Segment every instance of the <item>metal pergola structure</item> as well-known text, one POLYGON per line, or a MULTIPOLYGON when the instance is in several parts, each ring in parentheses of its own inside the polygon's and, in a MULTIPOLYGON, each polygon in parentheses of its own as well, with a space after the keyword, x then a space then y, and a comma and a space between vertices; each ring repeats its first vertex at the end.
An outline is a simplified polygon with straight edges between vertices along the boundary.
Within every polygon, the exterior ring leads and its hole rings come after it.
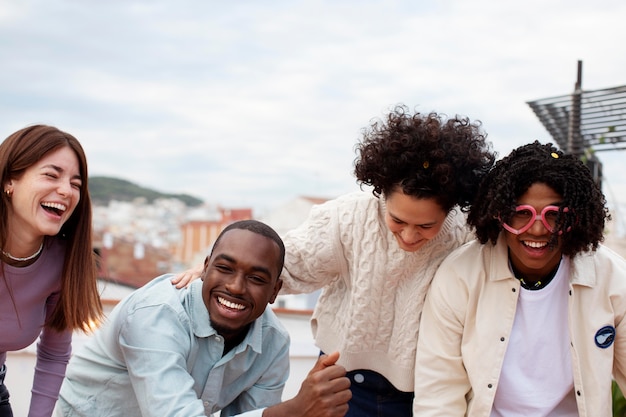
MULTIPOLYGON (((580 134, 584 148, 591 148, 595 151, 620 150, 626 150, 626 85, 606 89, 581 92, 580 103, 580 134)), ((561 149, 569 150, 568 142, 570 122, 570 117, 573 111, 573 94, 528 102, 529 105, 561 149)))
POLYGON ((596 180, 601 183, 602 174, 601 163, 597 157, 595 152, 617 150, 626 150, 626 85, 606 89, 582 91, 582 62, 578 60, 578 75, 573 94, 547 98, 527 102, 558 146, 566 152, 580 157, 591 170, 596 180))

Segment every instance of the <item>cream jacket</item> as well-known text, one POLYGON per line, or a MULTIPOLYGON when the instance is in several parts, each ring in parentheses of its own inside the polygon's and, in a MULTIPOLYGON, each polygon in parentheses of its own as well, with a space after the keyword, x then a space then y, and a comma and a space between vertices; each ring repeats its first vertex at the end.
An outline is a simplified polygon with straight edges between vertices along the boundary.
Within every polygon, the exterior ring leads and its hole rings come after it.
MULTIPOLYGON (((424 306, 416 358, 414 417, 447 416, 489 417, 498 384, 500 372, 515 314, 520 286, 509 270, 506 244, 502 237, 496 245, 470 242, 452 253, 442 264, 433 281, 424 306)), ((606 247, 600 246, 597 251, 577 255, 571 262, 569 309, 569 328, 575 393, 580 417, 612 417, 611 383, 614 376, 622 391, 626 391, 626 261, 606 247), (608 326, 616 329, 614 342, 600 331, 608 326)))

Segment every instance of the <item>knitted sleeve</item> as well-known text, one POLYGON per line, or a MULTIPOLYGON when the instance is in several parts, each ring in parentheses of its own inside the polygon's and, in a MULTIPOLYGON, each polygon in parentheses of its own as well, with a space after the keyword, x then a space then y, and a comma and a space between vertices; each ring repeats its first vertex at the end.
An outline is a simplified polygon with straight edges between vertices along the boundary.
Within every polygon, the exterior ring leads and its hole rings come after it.
POLYGON ((321 288, 338 278, 345 262, 339 255, 337 231, 337 201, 332 200, 323 204, 312 207, 308 219, 298 227, 290 231, 283 236, 286 251, 284 268, 282 274, 283 284, 281 292, 286 294, 309 293, 321 288))

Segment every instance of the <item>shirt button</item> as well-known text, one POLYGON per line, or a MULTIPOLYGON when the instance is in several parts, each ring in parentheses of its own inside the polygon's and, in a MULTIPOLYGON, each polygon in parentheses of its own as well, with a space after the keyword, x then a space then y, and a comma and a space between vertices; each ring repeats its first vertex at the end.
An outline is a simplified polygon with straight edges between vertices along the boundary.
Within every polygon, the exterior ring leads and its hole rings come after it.
POLYGON ((221 342, 222 342, 222 337, 218 335, 218 336, 215 337, 216 341, 221 342))
POLYGON ((356 383, 363 383, 365 379, 363 375, 358 373, 356 374, 355 374, 353 378, 356 383))
POLYGON ((204 401, 204 403, 203 403, 205 407, 208 407, 209 406, 209 402, 208 401, 204 401))

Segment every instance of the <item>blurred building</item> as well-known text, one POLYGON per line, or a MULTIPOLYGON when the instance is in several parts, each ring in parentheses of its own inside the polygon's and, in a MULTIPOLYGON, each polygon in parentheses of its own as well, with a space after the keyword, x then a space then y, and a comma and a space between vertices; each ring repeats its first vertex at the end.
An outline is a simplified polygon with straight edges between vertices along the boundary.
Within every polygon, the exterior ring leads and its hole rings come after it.
POLYGON ((299 196, 288 201, 272 210, 258 219, 269 225, 273 228, 282 236, 288 231, 300 225, 307 217, 311 208, 315 205, 321 204, 329 200, 327 198, 306 196, 299 196))
POLYGON ((236 221, 245 220, 249 220, 253 218, 252 209, 248 208, 232 209, 227 209, 218 207, 214 210, 208 211, 196 211, 190 214, 189 219, 180 225, 181 234, 181 238, 175 249, 174 258, 176 262, 182 265, 191 266, 201 263, 208 253, 213 243, 224 228, 228 225, 236 221))

